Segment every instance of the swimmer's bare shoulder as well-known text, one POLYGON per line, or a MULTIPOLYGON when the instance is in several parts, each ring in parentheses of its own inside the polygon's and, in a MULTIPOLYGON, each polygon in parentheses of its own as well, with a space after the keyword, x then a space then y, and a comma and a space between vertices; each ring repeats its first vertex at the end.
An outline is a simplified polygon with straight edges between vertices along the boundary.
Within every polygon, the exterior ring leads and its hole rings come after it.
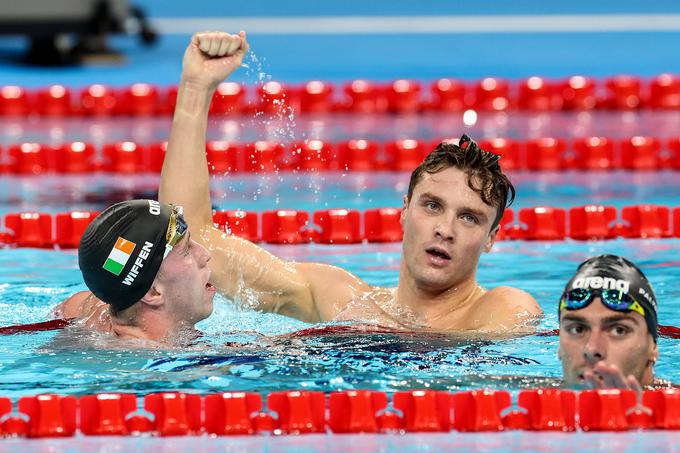
POLYGON ((528 293, 520 289, 508 286, 499 286, 488 291, 477 300, 472 315, 478 322, 478 328, 483 331, 513 333, 525 333, 529 334, 535 331, 537 321, 541 318, 543 312, 536 300, 528 293))
POLYGON ((84 327, 105 332, 110 332, 112 328, 110 317, 107 305, 96 297, 90 291, 83 291, 74 294, 54 308, 54 316, 60 318, 82 320, 84 327))
POLYGON ((87 309, 92 303, 93 298, 97 300, 91 292, 87 291, 82 291, 72 295, 55 307, 54 312, 55 317, 67 319, 72 318, 82 318, 87 309))

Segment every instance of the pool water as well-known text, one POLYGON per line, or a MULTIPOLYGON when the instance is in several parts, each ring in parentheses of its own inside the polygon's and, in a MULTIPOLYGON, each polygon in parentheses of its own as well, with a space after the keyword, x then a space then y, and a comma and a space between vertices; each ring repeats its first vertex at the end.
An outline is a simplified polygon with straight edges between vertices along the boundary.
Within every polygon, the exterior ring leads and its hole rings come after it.
MULTIPOLYGON (((3 336, 0 341, 0 396, 18 397, 48 392, 75 395, 97 392, 179 390, 201 393, 231 390, 269 391, 304 388, 327 391, 357 387, 393 391, 414 388, 459 389, 487 387, 512 390, 555 385, 561 376, 556 337, 535 336, 492 342, 459 341, 445 336, 329 333, 297 338, 291 333, 311 326, 280 316, 252 312, 218 297, 213 316, 199 325, 204 337, 185 350, 139 350, 78 329, 3 336)), ((472 80, 491 75, 516 78, 534 75, 562 78, 576 73, 604 77, 623 72, 647 77, 664 72, 678 73, 677 44, 680 33, 664 30, 647 32, 547 33, 463 33, 425 34, 414 40, 411 33, 368 35, 249 34, 253 51, 270 66, 260 71, 239 71, 233 80, 256 84, 269 70, 274 80, 305 81, 313 78, 342 82, 358 77, 387 80, 399 78, 431 79, 447 75, 472 80), (291 55, 290 49, 305 49, 291 55)), ((680 111, 605 112, 599 111, 569 113, 481 112, 474 122, 464 121, 461 113, 393 116, 332 115, 289 118, 225 118, 210 123, 208 138, 235 141, 367 138, 382 141, 404 138, 438 139, 467 133, 474 138, 509 137, 521 140, 544 136, 567 138, 602 135, 619 139, 642 134, 666 139, 680 135, 680 111)), ((1 439, 0 450, 29 452, 158 450, 163 452, 254 451, 328 452, 493 451, 677 451, 680 432, 548 433, 517 431, 500 433, 438 433, 418 434, 197 437, 81 437, 64 439, 1 439)), ((499 242, 481 261, 478 277, 483 286, 513 285, 533 293, 545 311, 539 330, 557 328, 556 302, 565 280, 585 257, 601 253, 619 253, 640 264, 653 283, 659 300, 659 322, 680 326, 679 239, 620 240, 590 242, 499 242)), ((408 181, 408 174, 229 175, 212 180, 215 208, 259 210, 278 208, 317 209, 399 206, 408 181)), ((568 173, 512 173, 518 191, 517 208, 540 205, 567 207, 594 202, 620 207, 640 203, 680 206, 680 180, 677 172, 572 172, 568 173)), ((0 249, 0 326, 48 320, 53 306, 74 292, 84 290, 74 251, 0 249)), ((4 174, 0 179, 0 213, 27 211, 58 212, 102 208, 122 199, 157 196, 158 175, 128 175, 14 177, 4 174)), ((75 87, 97 82, 121 86, 140 81, 169 85, 178 81, 181 54, 189 36, 164 34, 157 48, 140 48, 126 37, 112 40, 112 48, 125 50, 129 65, 73 68, 28 68, 12 61, 5 47, 0 85, 19 83, 33 88, 53 82, 75 87)), ((166 118, 1 118, 0 146, 27 141, 54 144, 78 140, 100 145, 124 139, 147 144, 167 139, 170 120, 166 118)), ((567 4, 488 2, 389 2, 389 10, 393 16, 495 14, 567 14, 655 12, 666 16, 678 10, 677 2, 662 1, 641 5, 573 0, 567 4)), ((396 285, 401 244, 363 244, 348 246, 265 246, 284 258, 338 264, 374 285, 396 285)), ((239 5, 239 16, 383 16, 387 3, 263 2, 239 5)), ((196 11, 217 21, 233 16, 233 6, 200 8, 201 0, 190 2, 135 0, 154 17, 193 20, 196 11)), ((661 339, 657 375, 680 383, 678 340, 661 339)))
MULTIPOLYGON (((454 390, 487 387, 513 390, 558 385, 562 370, 556 356, 557 336, 534 336, 498 341, 463 341, 442 335, 325 333, 302 337, 286 335, 311 325, 277 315, 256 313, 217 296, 214 315, 198 325, 204 336, 184 350, 132 350, 124 344, 113 346, 108 338, 74 328, 65 331, 7 335, 0 344, 0 395, 15 397, 45 392, 79 395, 95 392, 181 390, 201 392, 236 390, 264 392, 301 388, 325 391, 365 388, 390 392, 418 388, 454 390)), ((680 268, 677 252, 680 239, 621 240, 584 242, 570 240, 554 242, 501 241, 481 261, 477 278, 483 286, 512 285, 533 293, 545 312, 539 330, 557 328, 556 303, 566 279, 584 258, 598 253, 622 254, 641 266, 654 285, 659 301, 659 323, 680 325, 678 312, 680 268)), ((406 173, 367 174, 363 173, 299 175, 217 176, 213 181, 213 200, 219 209, 263 209, 294 207, 312 210, 334 207, 364 208, 399 205, 409 179, 406 173)), ((0 251, 0 326, 48 320, 53 306, 74 292, 86 289, 78 270, 75 251, 12 249, 0 251)), ((676 173, 669 172, 639 173, 614 172, 589 174, 519 173, 511 175, 518 188, 517 208, 539 204, 566 207, 593 201, 619 206, 652 201, 672 206, 680 191, 676 173)), ((125 196, 154 196, 158 177, 152 174, 131 177, 91 176, 4 178, 0 209, 4 212, 42 208, 52 212, 69 209, 99 209, 125 196)), ((389 244, 266 246, 269 250, 285 259, 335 264, 351 271, 372 285, 393 286, 397 285, 401 243, 389 244)), ((677 340, 661 339, 659 343, 661 357, 655 370, 660 377, 680 383, 680 369, 674 366, 680 358, 677 340)))

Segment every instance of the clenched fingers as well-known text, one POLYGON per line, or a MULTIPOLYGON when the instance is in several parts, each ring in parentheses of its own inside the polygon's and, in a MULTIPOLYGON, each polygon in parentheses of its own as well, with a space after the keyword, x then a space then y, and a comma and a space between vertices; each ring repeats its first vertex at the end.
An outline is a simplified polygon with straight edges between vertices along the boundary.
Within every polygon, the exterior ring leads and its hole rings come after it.
POLYGON ((196 40, 195 41, 201 51, 211 57, 219 57, 230 56, 237 52, 240 49, 242 42, 241 36, 222 32, 206 32, 195 35, 196 40))

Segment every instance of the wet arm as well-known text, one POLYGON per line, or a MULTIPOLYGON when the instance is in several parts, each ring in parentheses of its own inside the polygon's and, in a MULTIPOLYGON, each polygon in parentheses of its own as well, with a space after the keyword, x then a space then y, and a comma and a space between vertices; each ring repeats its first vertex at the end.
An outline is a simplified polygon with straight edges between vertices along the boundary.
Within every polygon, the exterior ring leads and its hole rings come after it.
POLYGON ((183 68, 168 146, 162 170, 159 192, 159 200, 164 203, 172 203, 183 206, 185 219, 193 229, 212 224, 212 210, 209 187, 209 176, 205 148, 205 138, 207 130, 208 111, 213 94, 217 86, 221 82, 240 66, 248 47, 244 31, 237 35, 231 35, 224 33, 203 33, 195 34, 185 52, 183 60, 183 68))
POLYGON ((368 285, 357 277, 342 269, 334 266, 315 263, 296 263, 283 260, 251 242, 227 234, 211 227, 203 230, 202 235, 212 257, 209 265, 212 271, 211 281, 223 295, 234 300, 242 306, 268 312, 274 312, 308 322, 317 322, 331 320, 353 299, 369 289, 368 285))
POLYGON ((234 43, 239 39, 239 47, 221 58, 207 56, 201 45, 203 38, 201 34, 194 36, 184 56, 183 69, 169 143, 162 170, 159 197, 162 202, 182 205, 194 238, 209 249, 212 257, 209 265, 212 271, 211 281, 223 295, 251 308, 271 312, 276 312, 310 322, 330 319, 338 306, 344 306, 358 288, 363 288, 365 283, 343 270, 332 266, 317 264, 298 264, 284 261, 256 245, 218 230, 213 226, 205 143, 209 104, 217 84, 239 66, 248 47, 244 32, 236 36, 217 33, 204 39, 226 40, 234 43))

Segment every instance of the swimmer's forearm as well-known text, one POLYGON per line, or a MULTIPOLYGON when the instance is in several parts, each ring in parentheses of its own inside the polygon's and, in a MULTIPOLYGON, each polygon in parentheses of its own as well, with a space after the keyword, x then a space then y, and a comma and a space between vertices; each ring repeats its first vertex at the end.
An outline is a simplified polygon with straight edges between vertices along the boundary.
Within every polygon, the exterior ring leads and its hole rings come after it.
POLYGON ((167 150, 162 170, 159 192, 159 201, 166 203, 172 203, 183 206, 185 216, 190 226, 198 227, 212 223, 212 209, 209 188, 209 176, 205 151, 205 137, 207 129, 208 111, 214 88, 182 80, 179 86, 176 106, 167 150))
POLYGON ((208 109, 213 95, 216 88, 213 86, 208 86, 182 78, 178 87, 177 101, 174 115, 175 119, 177 116, 195 118, 207 122, 208 109))
POLYGON ((216 86, 240 66, 248 48, 245 32, 241 31, 237 36, 221 32, 206 32, 194 34, 184 54, 182 64, 182 73, 168 146, 161 175, 159 198, 162 202, 178 204, 184 206, 184 214, 190 226, 198 229, 212 225, 212 213, 209 188, 209 177, 205 152, 205 137, 207 130, 208 109, 216 86))

